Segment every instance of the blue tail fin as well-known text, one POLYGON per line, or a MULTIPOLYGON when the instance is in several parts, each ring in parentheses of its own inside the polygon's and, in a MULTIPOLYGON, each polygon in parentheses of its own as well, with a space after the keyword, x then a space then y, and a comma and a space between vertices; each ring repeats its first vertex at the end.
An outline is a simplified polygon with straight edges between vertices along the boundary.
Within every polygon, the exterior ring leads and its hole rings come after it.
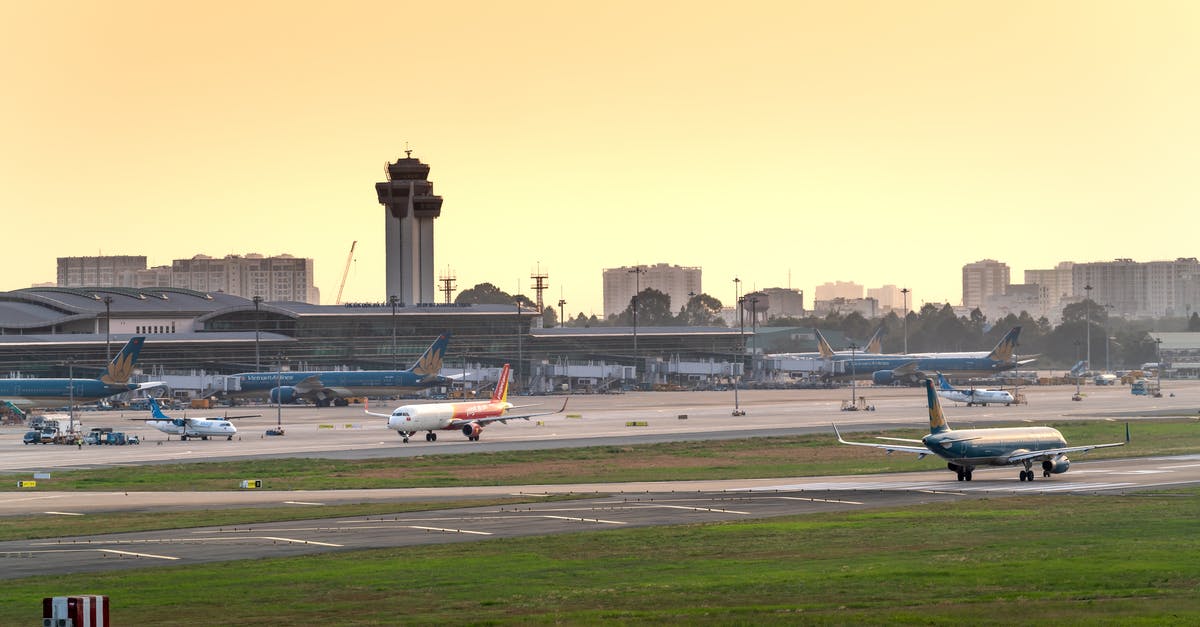
POLYGON ((938 395, 936 393, 932 380, 928 379, 923 379, 921 384, 925 387, 927 394, 927 399, 930 427, 930 433, 934 434, 940 433, 951 430, 945 419, 938 395))
POLYGON ((106 373, 101 377, 101 381, 107 385, 124 385, 128 383, 131 376, 145 340, 145 336, 136 336, 131 338, 121 350, 108 365, 106 373))
POLYGON ((989 354, 988 358, 994 361, 1005 362, 1014 362, 1015 360, 1017 342, 1021 330, 1021 326, 1017 326, 1012 329, 1003 337, 989 354))
POLYGON ((936 374, 938 382, 938 386, 940 390, 947 391, 953 390, 953 388, 940 372, 936 374))
POLYGON ((834 352, 831 346, 818 329, 814 328, 813 330, 818 342, 818 352, 820 357, 827 359, 834 356, 834 352))
POLYGON ((172 420, 162 412, 161 407, 154 397, 150 396, 148 400, 151 410, 152 416, 159 420, 172 420))
POLYGON ((1086 360, 1081 360, 1074 365, 1069 371, 1068 376, 1073 377, 1080 377, 1084 375, 1088 369, 1086 360))
POLYGON ((448 346, 451 335, 448 331, 439 336, 413 365, 408 371, 424 377, 435 377, 439 374, 443 364, 443 358, 448 346))

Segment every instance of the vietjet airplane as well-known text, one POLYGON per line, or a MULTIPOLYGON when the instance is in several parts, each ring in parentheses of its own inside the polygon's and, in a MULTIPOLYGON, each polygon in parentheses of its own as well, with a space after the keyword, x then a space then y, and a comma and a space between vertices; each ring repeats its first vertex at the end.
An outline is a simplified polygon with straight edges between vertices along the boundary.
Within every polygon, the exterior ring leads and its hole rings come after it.
POLYGON ((560 413, 566 409, 566 399, 559 410, 520 415, 508 415, 507 411, 516 407, 507 401, 507 396, 510 368, 509 364, 505 364, 494 392, 489 400, 451 403, 436 403, 400 406, 390 414, 370 412, 368 407, 365 413, 376 416, 388 418, 388 428, 396 430, 406 444, 417 431, 427 431, 426 440, 431 442, 437 439, 436 430, 460 430, 471 441, 478 441, 483 427, 493 422, 505 423, 509 420, 529 418, 560 413))
POLYGON ((144 419, 130 419, 144 421, 148 425, 169 435, 179 435, 181 440, 187 441, 189 437, 197 437, 203 440, 207 440, 211 437, 226 437, 229 441, 237 432, 237 428, 228 421, 237 418, 256 417, 260 415, 251 415, 220 418, 173 418, 166 415, 162 412, 161 407, 155 398, 151 397, 148 400, 151 407, 152 418, 144 419))

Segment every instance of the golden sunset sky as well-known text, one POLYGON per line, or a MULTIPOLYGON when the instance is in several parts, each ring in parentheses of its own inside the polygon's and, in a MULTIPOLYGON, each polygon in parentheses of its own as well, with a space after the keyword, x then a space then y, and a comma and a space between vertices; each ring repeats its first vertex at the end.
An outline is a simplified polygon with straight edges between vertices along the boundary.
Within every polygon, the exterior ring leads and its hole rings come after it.
POLYGON ((662 262, 703 268, 703 290, 730 305, 736 276, 749 288, 803 288, 810 306, 814 285, 836 280, 910 287, 914 303, 961 301, 961 265, 986 258, 1005 261, 1019 283, 1025 269, 1050 268, 1060 261, 1155 260, 1200 255, 1200 2, 399 2, 24 2, 0 1, 1 120, 0 189, 5 255, 0 291, 53 281, 57 256, 145 254, 152 266, 199 254, 285 253, 314 258, 323 302, 332 304, 352 240, 359 241, 344 300, 384 301, 383 211, 372 188, 407 145, 426 164, 445 205, 435 227, 437 273, 454 272, 461 290, 484 281, 527 294, 535 267, 549 274, 548 301, 566 298, 568 313, 602 313, 601 269, 662 262))

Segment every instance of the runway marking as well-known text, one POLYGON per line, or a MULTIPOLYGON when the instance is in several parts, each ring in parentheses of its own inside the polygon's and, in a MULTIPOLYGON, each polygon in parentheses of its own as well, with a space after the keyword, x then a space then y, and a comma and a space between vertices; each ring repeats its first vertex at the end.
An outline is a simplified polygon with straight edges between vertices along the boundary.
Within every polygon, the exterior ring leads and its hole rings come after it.
POLYGON ((47 495, 43 496, 34 496, 22 498, 14 499, 6 499, 6 502, 11 503, 27 501, 42 500, 51 499, 64 498, 68 495, 47 495))
POLYGON ((1200 464, 1183 464, 1181 465, 1163 466, 1162 469, 1174 469, 1187 468, 1200 467, 1200 464))
POLYGON ((536 517, 584 522, 591 522, 603 524, 624 525, 629 523, 626 522, 591 518, 573 517, 550 515, 536 515, 536 517))
POLYGON ((172 561, 182 559, 178 557, 124 551, 113 549, 94 549, 95 551, 137 557, 142 557, 172 561))
POLYGON ((84 513, 63 512, 53 511, 47 511, 43 514, 55 515, 74 516, 84 516, 84 513))
POLYGON ((1162 474, 1172 471, 1166 470, 1147 469, 1145 470, 1117 471, 1111 474, 1126 475, 1139 475, 1162 474))
POLYGON ((489 536, 494 534, 490 532, 477 531, 458 529, 452 529, 435 527, 431 527, 411 525, 407 525, 406 527, 419 530, 443 532, 446 533, 458 533, 476 535, 482 535, 489 536))
POLYGON ((314 502, 292 501, 283 501, 284 504, 308 505, 321 506, 325 503, 314 502))
POLYGON ((921 489, 916 491, 924 493, 935 494, 939 494, 960 496, 965 495, 961 492, 942 491, 936 490, 921 489))
POLYGON ((786 500, 794 500, 814 502, 822 502, 833 503, 848 504, 863 505, 863 502, 839 500, 833 499, 807 498, 803 497, 778 496, 776 497, 767 497, 772 498, 786 500))
POLYGON ((664 508, 679 509, 695 511, 723 513, 727 513, 745 515, 751 515, 751 513, 742 511, 723 509, 681 506, 650 503, 634 503, 633 505, 645 508, 653 507, 658 508, 664 508))
POLYGON ((81 548, 77 549, 53 549, 29 551, 13 551, 0 554, 6 557, 18 557, 31 556, 37 554, 64 553, 89 553, 93 552, 108 553, 126 556, 142 557, 172 561, 182 559, 177 557, 153 554, 124 551, 114 549, 94 548, 81 548))

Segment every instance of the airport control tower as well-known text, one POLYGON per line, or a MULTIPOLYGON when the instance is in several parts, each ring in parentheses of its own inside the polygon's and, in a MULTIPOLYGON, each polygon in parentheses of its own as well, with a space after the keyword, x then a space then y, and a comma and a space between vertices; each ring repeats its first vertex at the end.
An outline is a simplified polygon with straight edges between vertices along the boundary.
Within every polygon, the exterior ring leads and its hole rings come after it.
POLYGON ((375 184, 379 202, 385 207, 386 297, 395 296, 400 302, 410 305, 435 302, 433 220, 440 216, 442 197, 433 195, 432 184, 428 179, 430 167, 411 157, 411 151, 406 151, 406 157, 386 165, 387 181, 375 184))

